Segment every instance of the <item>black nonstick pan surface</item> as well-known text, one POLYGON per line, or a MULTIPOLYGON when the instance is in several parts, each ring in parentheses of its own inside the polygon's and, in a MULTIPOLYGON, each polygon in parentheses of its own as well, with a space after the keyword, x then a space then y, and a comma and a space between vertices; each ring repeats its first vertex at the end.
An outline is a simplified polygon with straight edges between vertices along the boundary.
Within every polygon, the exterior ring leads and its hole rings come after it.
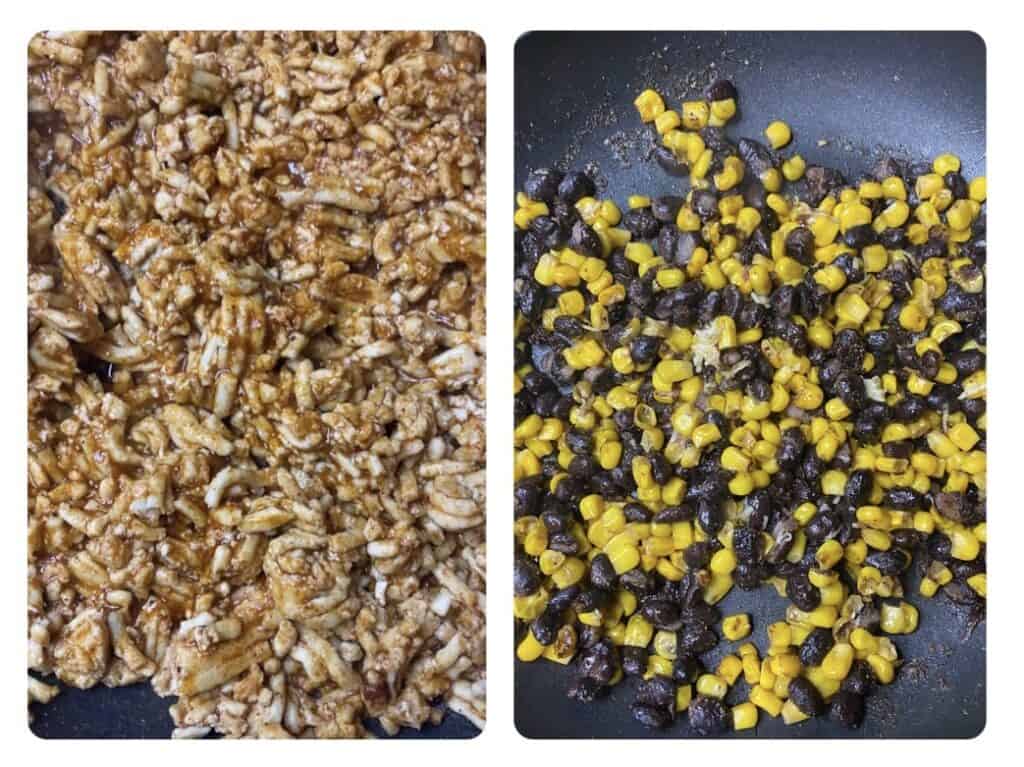
MULTIPOLYGON (((612 196, 625 210, 625 198, 632 193, 656 196, 685 190, 685 181, 667 176, 648 156, 650 139, 631 102, 642 89, 653 86, 673 108, 685 99, 700 98, 704 86, 718 77, 729 77, 739 90, 739 115, 726 129, 731 136, 763 139, 762 130, 774 118, 789 122, 795 138, 785 153, 799 152, 809 163, 836 167, 854 179, 884 154, 920 161, 950 150, 961 157, 966 178, 985 173, 985 44, 973 33, 752 32, 596 33, 534 32, 518 40, 515 65, 515 177, 517 190, 533 167, 584 168, 598 180, 602 197, 612 196)), ((918 632, 895 638, 905 662, 895 682, 870 696, 864 726, 851 732, 821 718, 791 728, 762 714, 758 727, 732 737, 864 737, 963 738, 978 735, 985 725, 985 622, 972 629, 968 614, 940 595, 930 601, 917 596, 917 578, 908 579, 908 599, 921 610, 918 632)), ((653 733, 632 720, 633 681, 622 682, 607 698, 589 706, 575 702, 564 694, 573 670, 542 660, 529 664, 516 662, 515 711, 517 729, 526 736, 591 738, 684 737, 691 734, 684 717, 666 730, 653 733)), ((782 617, 787 602, 766 585, 752 594, 735 588, 718 606, 724 614, 749 611, 755 624, 751 639, 765 650, 765 625, 782 617)), ((731 644, 723 642, 709 657, 711 668, 731 644)), ((729 694, 730 704, 746 698, 742 692, 729 694)))
MULTIPOLYGON (((165 739, 170 737, 174 727, 168 709, 175 699, 158 697, 147 682, 120 688, 96 687, 86 690, 62 687, 62 692, 48 705, 31 705, 33 721, 30 727, 34 734, 43 738, 68 739, 165 739)), ((427 725, 421 730, 403 729, 395 738, 462 739, 475 737, 480 732, 471 722, 460 715, 448 712, 439 726, 427 725)), ((377 736, 385 737, 384 731, 372 720, 366 722, 368 729, 377 736)), ((53 683, 53 678, 47 678, 47 683, 53 683)))

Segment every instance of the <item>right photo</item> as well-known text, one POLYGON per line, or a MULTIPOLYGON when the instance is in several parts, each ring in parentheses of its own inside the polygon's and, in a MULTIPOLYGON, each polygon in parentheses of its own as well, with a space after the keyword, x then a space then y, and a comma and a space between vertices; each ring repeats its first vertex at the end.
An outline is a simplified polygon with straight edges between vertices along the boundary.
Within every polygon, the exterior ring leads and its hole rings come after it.
POLYGON ((986 52, 984 39, 972 32, 562 32, 525 33, 515 48, 514 342, 514 549, 515 714, 517 730, 528 738, 972 738, 986 722, 986 52))

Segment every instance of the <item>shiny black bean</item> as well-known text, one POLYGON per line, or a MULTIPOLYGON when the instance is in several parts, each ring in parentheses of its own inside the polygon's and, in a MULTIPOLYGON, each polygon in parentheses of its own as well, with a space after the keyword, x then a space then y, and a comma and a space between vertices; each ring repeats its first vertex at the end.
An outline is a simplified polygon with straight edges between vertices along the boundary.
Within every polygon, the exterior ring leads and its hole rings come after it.
POLYGON ((655 586, 653 577, 639 569, 635 568, 619 576, 620 585, 628 590, 639 598, 646 596, 655 590, 655 586))
POLYGON ((590 566, 589 577, 592 584, 597 587, 603 589, 612 589, 616 585, 617 575, 615 570, 607 554, 601 553, 591 560, 590 566))
POLYGON ((811 266, 814 262, 815 245, 814 236, 810 229, 799 225, 791 231, 784 240, 785 254, 805 266, 811 266))
POLYGON ((687 711, 690 726, 696 734, 703 736, 715 735, 727 732, 731 727, 732 719, 731 712, 722 701, 712 697, 698 695, 692 701, 687 711))
POLYGON ((972 349, 952 353, 947 357, 947 361, 954 365, 960 377, 966 377, 984 368, 986 360, 985 355, 977 349, 972 349))
POLYGON ((799 656, 801 662, 805 667, 819 666, 834 645, 835 641, 831 630, 823 628, 813 628, 800 645, 799 656))
POLYGON ((648 240, 657 236, 660 229, 660 224, 653 214, 650 208, 637 208, 629 211, 622 216, 621 226, 631 233, 634 239, 648 240))
POLYGON ((829 714, 834 721, 848 728, 855 728, 859 727, 864 717, 864 709, 865 705, 864 696, 842 690, 833 697, 830 705, 829 714))
POLYGON ((803 677, 796 677, 790 681, 788 688, 789 699, 804 714, 812 717, 822 715, 826 710, 826 705, 820 692, 809 680, 803 677))
POLYGON ((697 214, 703 222, 718 216, 719 212, 718 207, 718 200, 716 194, 712 191, 708 189, 695 189, 691 194, 691 199, 690 203, 692 208, 697 214))
POLYGON ((901 510, 910 510, 925 509, 929 506, 927 500, 920 492, 908 487, 894 487, 885 491, 881 505, 901 510))
POLYGON ((702 530, 709 536, 716 536, 721 530, 724 525, 725 519, 725 513, 720 503, 716 501, 702 499, 698 504, 696 519, 702 530))
POLYGON ((653 522, 664 523, 678 522, 692 520, 694 517, 694 511, 689 507, 684 505, 678 506, 667 507, 658 512, 654 515, 653 522))
POLYGON ((543 577, 537 565, 529 558, 522 556, 517 556, 514 561, 514 593, 518 596, 527 596, 533 594, 539 589, 543 581, 543 577))
POLYGON ((903 572, 910 566, 911 560, 910 554, 901 548, 892 548, 886 551, 873 551, 868 554, 865 561, 869 565, 875 567, 884 575, 898 575, 903 572))
POLYGON ((628 503, 623 507, 624 516, 628 522, 645 523, 650 521, 651 517, 651 512, 645 507, 636 503, 628 503))
POLYGON ((811 583, 806 574, 801 572, 790 575, 786 581, 786 596, 800 609, 806 612, 810 612, 818 607, 821 601, 820 591, 811 583))
POLYGON ((699 654, 710 650, 715 647, 718 642, 718 637, 712 630, 703 625, 696 623, 685 624, 678 636, 677 646, 679 651, 689 654, 699 654))
POLYGON ((530 173, 523 185, 524 194, 532 200, 549 203, 553 201, 557 194, 562 175, 559 171, 551 168, 539 168, 530 173))
POLYGON ((841 690, 863 696, 870 694, 873 688, 875 678, 870 666, 865 660, 855 660, 848 675, 843 681, 841 685, 841 690))
POLYGON ((748 527, 739 527, 734 530, 733 535, 732 546, 735 554, 738 560, 744 562, 753 562, 760 558, 761 550, 761 537, 759 533, 748 527))
POLYGON ((686 176, 689 172, 689 166, 684 160, 680 160, 671 149, 660 144, 656 144, 653 148, 652 152, 655 160, 662 170, 672 177, 681 177, 686 176))
POLYGON ((637 686, 636 695, 636 703, 670 711, 674 711, 676 691, 676 686, 670 678, 656 675, 650 679, 642 682, 637 686))
POLYGON ((538 642, 545 646, 551 645, 555 641, 558 631, 562 624, 562 618, 559 612, 551 609, 550 604, 531 624, 530 630, 538 642))
POLYGON ((648 599, 643 602, 640 608, 641 615, 658 628, 673 630, 678 627, 680 619, 680 612, 678 606, 666 600, 648 599))
POLYGON ((843 240, 847 246, 859 250, 874 244, 878 242, 878 235, 870 224, 866 224, 850 227, 843 236, 843 240))
POLYGON ((603 246, 600 239, 592 228, 583 221, 578 219, 572 226, 571 232, 568 240, 568 244, 570 248, 581 255, 592 257, 599 257, 603 252, 603 246))
POLYGON ((574 171, 566 174, 560 182, 557 188, 557 197, 565 202, 573 204, 584 197, 593 196, 596 190, 593 180, 583 172, 574 171))
POLYGON ((626 646, 622 648, 622 668, 624 673, 629 676, 639 676, 645 673, 647 668, 648 649, 641 647, 626 646))
POLYGON ((560 615, 573 604, 579 595, 581 588, 577 585, 572 585, 554 592, 549 599, 546 609, 554 612, 560 615))
POLYGON ((691 544, 684 549, 683 555, 684 561, 690 569, 695 570, 706 569, 710 562, 711 557, 713 553, 713 548, 709 541, 699 541, 691 544))
POLYGON ((730 80, 722 78, 714 81, 706 88, 704 94, 707 101, 711 102, 737 98, 737 91, 734 85, 730 80))
POLYGON ((614 675, 618 665, 616 649, 607 638, 590 645, 585 645, 586 649, 581 653, 577 671, 583 676, 597 680, 603 684, 607 684, 614 675))
POLYGON ((651 212, 655 219, 661 222, 674 224, 679 212, 685 201, 681 196, 666 195, 661 197, 653 198, 651 206, 651 212))
POLYGON ((694 655, 683 655, 676 658, 673 664, 672 677, 676 683, 682 685, 695 683, 699 677, 704 673, 705 669, 699 658, 694 655))
POLYGON ((668 726, 672 720, 672 713, 663 709, 641 704, 633 704, 631 707, 631 712, 633 716, 638 722, 646 727, 654 729, 660 729, 668 726))

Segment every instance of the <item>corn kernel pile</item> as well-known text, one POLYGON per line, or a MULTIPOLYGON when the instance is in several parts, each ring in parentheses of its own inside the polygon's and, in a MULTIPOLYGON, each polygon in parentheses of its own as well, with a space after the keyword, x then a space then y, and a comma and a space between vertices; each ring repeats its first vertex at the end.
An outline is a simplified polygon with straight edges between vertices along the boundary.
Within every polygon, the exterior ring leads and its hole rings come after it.
POLYGON ((683 715, 697 735, 754 728, 763 714, 794 724, 823 714, 849 727, 860 726, 871 690, 894 681, 902 661, 896 637, 916 631, 919 616, 911 600, 940 593, 982 612, 985 598, 986 480, 985 178, 964 179, 957 155, 943 154, 926 164, 885 158, 855 183, 790 151, 792 129, 779 119, 766 126, 763 141, 729 138, 723 129, 736 112, 736 87, 720 79, 700 98, 671 109, 657 92, 647 89, 634 101, 641 120, 652 128, 658 165, 690 181, 678 198, 631 195, 626 213, 611 199, 598 199, 593 181, 583 173, 540 169, 530 174, 516 200, 515 601, 518 660, 576 664, 569 696, 588 703, 628 676, 640 677, 631 714, 644 725, 664 728, 683 715), (722 615, 716 606, 735 586, 749 591, 769 583, 791 603, 777 621, 759 628, 748 614, 722 615), (712 669, 701 659, 723 640, 731 650, 712 669), (912 595, 907 576, 916 560, 925 574, 912 595))

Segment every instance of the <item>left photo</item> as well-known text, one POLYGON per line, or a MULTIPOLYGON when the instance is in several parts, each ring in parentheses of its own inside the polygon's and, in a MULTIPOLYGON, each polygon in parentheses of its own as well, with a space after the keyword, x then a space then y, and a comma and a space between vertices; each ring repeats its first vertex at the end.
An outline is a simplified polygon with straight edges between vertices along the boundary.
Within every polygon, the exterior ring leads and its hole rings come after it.
POLYGON ((149 32, 41 32, 28 41, 27 516, 29 719, 31 731, 42 738, 345 738, 374 736, 468 738, 479 734, 485 723, 485 422, 485 130, 486 57, 483 39, 470 32, 149 32))

